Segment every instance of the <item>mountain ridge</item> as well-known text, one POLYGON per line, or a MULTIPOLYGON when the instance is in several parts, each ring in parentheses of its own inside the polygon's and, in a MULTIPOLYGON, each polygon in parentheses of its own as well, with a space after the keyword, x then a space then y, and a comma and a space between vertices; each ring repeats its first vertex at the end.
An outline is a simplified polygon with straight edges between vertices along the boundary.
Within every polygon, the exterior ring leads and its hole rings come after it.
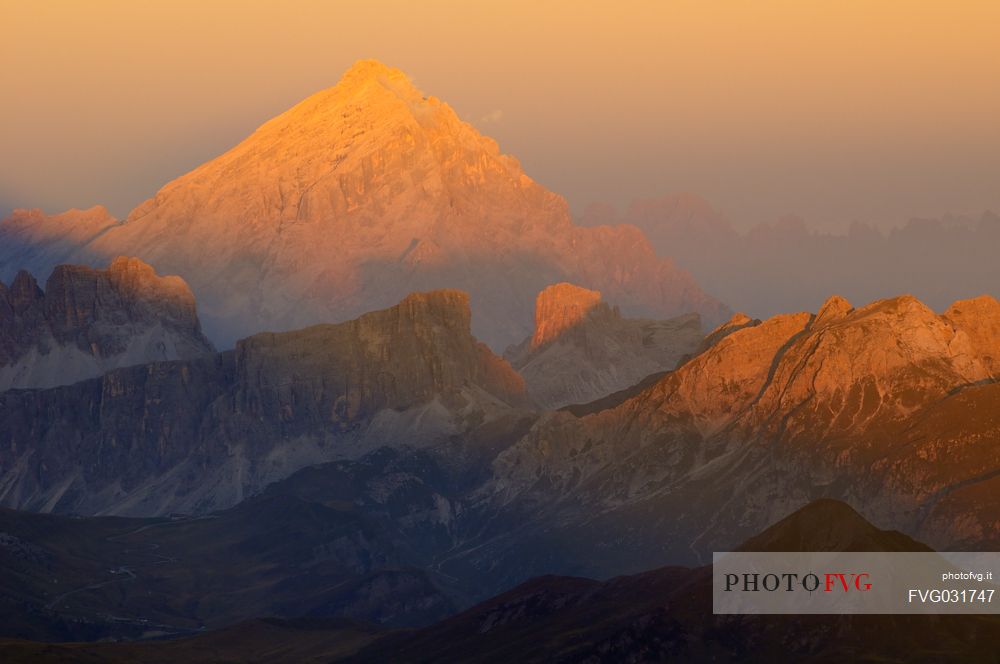
POLYGON ((214 347, 202 333, 194 297, 186 283, 177 276, 158 276, 152 267, 137 259, 118 256, 103 271, 76 265, 59 265, 51 272, 43 291, 33 276, 25 270, 19 271, 9 288, 0 281, 0 391, 11 388, 54 387, 97 376, 115 368, 155 361, 196 358, 214 353, 214 347))
MULTIPOLYGON (((692 568, 668 566, 603 580, 551 575, 536 577, 440 622, 412 631, 387 635, 344 659, 350 662, 453 660, 484 662, 523 661, 531 662, 654 661, 821 661, 868 660, 941 661, 943 652, 988 661, 1000 640, 995 616, 908 616, 829 616, 760 615, 726 616, 712 614, 712 566, 692 568)), ((850 550, 865 551, 931 551, 927 546, 897 532, 879 529, 841 501, 826 500, 807 503, 736 548, 746 551, 850 550)))
POLYGON ((653 567, 657 560, 703 562, 711 551, 726 550, 734 538, 757 530, 794 504, 825 497, 844 500, 870 518, 917 536, 938 549, 991 547, 1000 539, 994 489, 1000 464, 1000 387, 993 362, 1000 303, 989 297, 959 303, 940 316, 908 295, 853 309, 843 298, 830 298, 819 315, 805 313, 778 315, 758 323, 736 316, 721 338, 646 389, 600 408, 544 413, 526 435, 495 457, 490 478, 476 494, 475 510, 493 526, 451 562, 455 570, 491 568, 500 578, 522 579, 548 568, 546 550, 560 560, 563 573, 592 577, 653 567), (510 545, 508 528, 518 532, 518 544, 510 545))
POLYGON ((383 446, 435 450, 453 465, 473 465, 506 430, 518 430, 532 409, 520 375, 471 335, 468 296, 455 290, 411 294, 398 305, 345 323, 321 325, 293 332, 259 334, 239 342, 237 349, 190 361, 163 362, 124 368, 67 387, 0 392, 0 504, 45 512, 147 516, 179 512, 200 514, 228 507, 304 467, 340 459, 358 458, 383 446))

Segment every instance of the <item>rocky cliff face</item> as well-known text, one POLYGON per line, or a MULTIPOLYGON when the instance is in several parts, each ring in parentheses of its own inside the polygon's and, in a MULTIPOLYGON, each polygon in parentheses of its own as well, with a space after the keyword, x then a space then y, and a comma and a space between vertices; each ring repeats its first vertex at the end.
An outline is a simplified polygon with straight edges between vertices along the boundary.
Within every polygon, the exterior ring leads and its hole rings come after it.
POLYGON ((437 291, 425 294, 413 294, 391 309, 368 314, 340 325, 321 325, 294 332, 259 334, 237 343, 237 381, 246 387, 238 393, 238 407, 250 414, 276 412, 288 423, 308 423, 321 413, 332 423, 348 427, 385 409, 404 410, 439 397, 449 401, 458 398, 459 387, 475 386, 497 400, 516 405, 526 403, 524 380, 507 364, 471 335, 469 297, 461 291, 437 291), (303 406, 316 407, 316 412, 301 412, 303 406), (305 395, 295 392, 306 388, 305 395))
POLYGON ((150 362, 193 358, 214 353, 212 345, 202 334, 193 294, 181 278, 158 276, 150 266, 136 259, 119 257, 105 270, 95 270, 84 266, 60 265, 52 273, 43 292, 28 271, 19 272, 9 288, 0 283, 0 390, 16 387, 49 387, 69 384, 105 373, 111 369, 150 362))
POLYGON ((580 326, 601 303, 601 293, 564 282, 547 287, 537 295, 535 307, 535 328, 530 341, 530 349, 535 350, 556 340, 574 328, 580 326))
POLYGON ((531 337, 515 347, 508 348, 505 356, 526 380, 529 392, 536 402, 545 408, 558 408, 567 404, 589 402, 634 385, 650 374, 674 369, 679 360, 695 351, 702 339, 700 317, 695 313, 668 320, 631 319, 623 317, 618 308, 601 301, 602 293, 561 282, 545 289, 536 298, 535 331, 531 337))
MULTIPOLYGON (((476 335, 497 349, 530 335, 533 297, 544 286, 563 279, 601 290, 630 314, 668 316, 697 311, 712 323, 727 316, 724 308, 669 260, 658 258, 640 231, 633 227, 579 228, 572 224, 566 202, 527 177, 515 158, 502 154, 496 143, 459 119, 447 104, 421 93, 401 71, 367 60, 353 66, 335 87, 320 92, 266 123, 235 148, 170 183, 130 213, 124 221, 85 241, 79 261, 119 254, 137 255, 163 271, 184 275, 197 295, 207 330, 222 344, 263 329, 288 330, 319 322, 341 321, 395 303, 411 291, 456 287, 471 294, 476 335)), ((46 241, 57 233, 44 229, 50 218, 38 217, 33 233, 46 241)))
MULTIPOLYGON (((500 591, 537 574, 613 577, 669 563, 704 560, 712 550, 727 550, 780 516, 818 498, 840 498, 869 518, 945 549, 1000 547, 996 491, 1000 473, 1000 389, 993 361, 1000 304, 989 298, 958 302, 939 316, 909 296, 854 308, 843 298, 831 298, 815 315, 799 312, 758 322, 739 315, 708 337, 707 345, 655 384, 610 408, 580 418, 566 411, 537 414, 524 408, 527 396, 516 372, 472 338, 466 297, 446 291, 409 296, 399 305, 344 324, 258 335, 211 359, 154 364, 112 372, 97 380, 46 390, 15 390, 0 394, 0 502, 29 510, 99 514, 207 513, 256 496, 239 510, 252 522, 255 505, 283 505, 286 499, 320 506, 322 553, 366 573, 390 564, 414 565, 451 586, 464 601, 500 591), (367 536, 328 541, 325 523, 355 522, 354 514, 371 527, 367 536)), ((828 517, 825 534, 843 542, 857 523, 839 512, 828 517)), ((551 348, 578 326, 539 347, 551 348)), ((775 547, 796 545, 783 535, 775 547)), ((863 547, 871 532, 853 540, 863 547)))
POLYGON ((113 371, 100 378, 56 389, 0 393, 0 501, 3 505, 39 511, 156 515, 173 511, 202 512, 224 508, 303 467, 336 459, 355 458, 382 446, 437 450, 450 468, 474 462, 504 438, 504 431, 521 428, 527 399, 520 376, 471 336, 468 297, 461 292, 446 291, 411 295, 398 305, 344 324, 318 326, 297 332, 258 335, 240 342, 236 350, 202 360, 150 364, 113 371))
POLYGON ((496 458, 493 480, 479 492, 480 509, 509 525, 516 524, 521 538, 512 548, 498 529, 495 538, 485 536, 462 564, 477 566, 502 558, 522 571, 541 568, 537 552, 569 542, 590 541, 589 533, 602 533, 592 547, 561 547, 567 573, 622 573, 664 560, 699 560, 806 500, 829 497, 845 500, 866 515, 921 537, 939 548, 993 546, 1000 540, 1000 522, 994 493, 1000 471, 1000 395, 995 363, 1000 302, 987 297, 956 303, 941 316, 907 295, 854 309, 842 298, 831 298, 815 316, 804 313, 780 316, 758 323, 737 319, 714 344, 648 390, 612 409, 580 418, 564 412, 543 416, 528 435, 496 458))

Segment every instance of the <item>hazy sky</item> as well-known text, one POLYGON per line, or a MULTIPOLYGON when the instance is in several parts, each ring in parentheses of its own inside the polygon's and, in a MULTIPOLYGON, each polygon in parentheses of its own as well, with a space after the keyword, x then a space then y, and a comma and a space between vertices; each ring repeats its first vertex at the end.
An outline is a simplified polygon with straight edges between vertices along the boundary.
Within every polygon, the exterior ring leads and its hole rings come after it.
POLYGON ((434 2, 182 1, 0 1, 0 208, 32 206, 51 212, 103 202, 120 216, 170 179, 227 149, 267 119, 311 93, 332 85, 356 59, 372 57, 405 70, 425 92, 440 97, 521 161, 529 175, 568 198, 576 211, 596 199, 622 204, 633 198, 686 190, 703 194, 741 225, 795 213, 822 227, 837 227, 856 219, 886 224, 920 216, 1000 210, 1000 3, 994 0, 734 0, 434 2))

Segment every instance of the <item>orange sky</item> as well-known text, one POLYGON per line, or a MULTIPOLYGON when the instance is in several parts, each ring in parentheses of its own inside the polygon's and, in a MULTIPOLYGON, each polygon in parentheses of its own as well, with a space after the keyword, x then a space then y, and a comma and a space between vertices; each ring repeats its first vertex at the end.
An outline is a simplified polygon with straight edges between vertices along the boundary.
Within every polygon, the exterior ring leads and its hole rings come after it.
POLYGON ((702 193, 739 223, 768 220, 792 211, 821 226, 836 227, 855 219, 895 224, 911 216, 1000 209, 1000 4, 990 0, 855 1, 747 0, 424 2, 311 2, 303 0, 222 2, 34 1, 0 0, 0 91, 0 207, 38 206, 50 211, 102 202, 121 215, 170 179, 233 145, 266 119, 320 88, 331 86, 354 60, 370 56, 405 70, 425 92, 438 96, 521 160, 530 175, 568 198, 576 210, 594 198, 621 203, 633 198, 686 190, 702 193))

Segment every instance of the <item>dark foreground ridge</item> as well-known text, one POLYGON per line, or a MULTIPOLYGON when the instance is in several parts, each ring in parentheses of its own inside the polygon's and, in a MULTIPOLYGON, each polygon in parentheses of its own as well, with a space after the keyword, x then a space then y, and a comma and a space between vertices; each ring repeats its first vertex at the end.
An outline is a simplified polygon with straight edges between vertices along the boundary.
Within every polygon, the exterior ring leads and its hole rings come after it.
MULTIPOLYGON (((104 662, 221 661, 478 662, 595 662, 807 661, 812 662, 863 661, 897 662, 994 661, 1000 645, 1000 619, 990 616, 713 616, 710 568, 664 567, 653 571, 603 581, 561 576, 538 577, 461 613, 419 630, 381 630, 360 622, 344 620, 254 620, 217 631, 177 640, 114 644, 43 644, 12 640, 0 644, 0 655, 11 662, 100 661, 104 662)), ((922 551, 928 547, 897 532, 878 529, 845 504, 830 499, 813 502, 744 543, 742 550, 815 550, 820 546, 833 546, 835 550, 922 551)))

